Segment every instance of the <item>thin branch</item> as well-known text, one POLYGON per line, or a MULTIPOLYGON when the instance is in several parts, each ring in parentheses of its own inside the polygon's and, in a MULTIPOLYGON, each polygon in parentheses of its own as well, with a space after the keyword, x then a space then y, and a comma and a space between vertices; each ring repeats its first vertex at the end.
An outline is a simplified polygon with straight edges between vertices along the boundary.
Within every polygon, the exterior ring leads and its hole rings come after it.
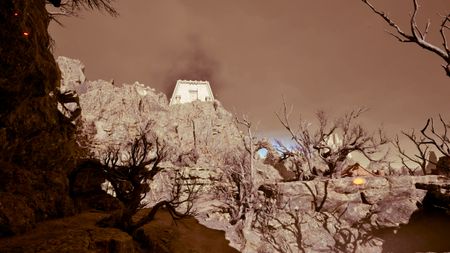
POLYGON ((443 40, 443 49, 437 46, 426 41, 426 37, 429 31, 430 24, 430 20, 427 21, 424 32, 420 30, 417 24, 416 19, 419 7, 418 0, 413 0, 414 9, 410 20, 410 26, 411 34, 404 32, 386 13, 381 11, 377 9, 367 0, 360 0, 365 4, 375 13, 388 23, 390 26, 394 28, 397 34, 390 32, 388 33, 397 38, 400 42, 407 43, 412 42, 423 48, 428 51, 432 52, 442 58, 446 62, 443 66, 446 72, 447 76, 450 76, 450 51, 448 47, 444 29, 448 29, 447 22, 450 21, 450 13, 444 17, 440 27, 440 33, 443 40))

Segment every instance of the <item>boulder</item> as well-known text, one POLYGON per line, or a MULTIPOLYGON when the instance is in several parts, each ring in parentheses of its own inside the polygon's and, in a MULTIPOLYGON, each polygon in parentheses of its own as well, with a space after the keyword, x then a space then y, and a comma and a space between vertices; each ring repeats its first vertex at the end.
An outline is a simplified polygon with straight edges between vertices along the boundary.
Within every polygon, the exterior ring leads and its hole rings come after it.
POLYGON ((432 174, 449 176, 450 174, 450 157, 446 156, 442 156, 444 157, 440 157, 437 163, 436 168, 433 172, 432 170, 432 174))

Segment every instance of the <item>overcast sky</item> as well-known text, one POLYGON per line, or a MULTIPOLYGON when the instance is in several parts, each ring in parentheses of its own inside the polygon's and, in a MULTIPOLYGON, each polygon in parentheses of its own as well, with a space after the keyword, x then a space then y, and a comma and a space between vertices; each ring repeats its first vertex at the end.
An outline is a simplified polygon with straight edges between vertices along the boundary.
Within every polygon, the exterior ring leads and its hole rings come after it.
MULTIPOLYGON (((404 130, 423 127, 427 117, 441 115, 450 120, 450 81, 441 66, 443 62, 439 57, 423 50, 413 44, 402 44, 384 31, 389 27, 359 0, 227 0, 139 0, 127 1, 121 0, 114 4, 121 16, 115 18, 96 12, 83 12, 79 18, 61 18, 64 28, 53 23, 49 29, 55 41, 55 54, 79 59, 85 64, 87 79, 114 79, 116 83, 131 83, 138 81, 165 93, 170 98, 176 79, 206 79, 210 81, 215 95, 229 111, 247 114, 254 123, 259 122, 258 131, 264 135, 275 135, 282 129, 273 113, 281 108, 283 95, 288 103, 293 105, 295 113, 309 120, 317 109, 324 109, 333 115, 360 106, 366 106, 371 109, 362 118, 369 127, 375 127, 381 124, 392 134, 404 130)), ((420 26, 424 27, 426 19, 431 18, 430 40, 440 46, 438 27, 441 20, 439 14, 450 13, 450 0, 422 0, 419 15, 420 26)), ((412 10, 412 0, 373 0, 374 5, 388 12, 391 17, 407 30, 409 15, 412 10)))

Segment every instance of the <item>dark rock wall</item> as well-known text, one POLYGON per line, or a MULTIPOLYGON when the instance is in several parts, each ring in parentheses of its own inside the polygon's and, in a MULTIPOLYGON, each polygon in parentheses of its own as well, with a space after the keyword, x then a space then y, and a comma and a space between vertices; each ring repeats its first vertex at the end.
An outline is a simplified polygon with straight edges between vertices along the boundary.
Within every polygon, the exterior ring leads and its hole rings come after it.
POLYGON ((67 176, 75 165, 75 156, 77 149, 73 134, 75 130, 74 126, 63 117, 57 109, 57 98, 60 74, 50 49, 51 41, 47 29, 50 19, 45 8, 45 0, 1 0, 0 5, 0 236, 11 235, 23 232, 33 226, 35 222, 49 218, 64 216, 73 213, 73 205, 68 191, 69 182, 67 176))

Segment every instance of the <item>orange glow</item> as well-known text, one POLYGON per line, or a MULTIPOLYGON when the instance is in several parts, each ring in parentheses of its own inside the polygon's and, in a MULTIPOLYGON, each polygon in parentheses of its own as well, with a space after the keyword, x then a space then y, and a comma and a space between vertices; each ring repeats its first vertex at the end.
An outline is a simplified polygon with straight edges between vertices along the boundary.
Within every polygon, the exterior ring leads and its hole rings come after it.
POLYGON ((28 36, 30 34, 27 32, 23 32, 24 37, 25 36, 28 36))
POLYGON ((358 177, 353 180, 353 184, 358 185, 362 185, 366 183, 366 180, 364 178, 358 177))
POLYGON ((18 16, 19 15, 16 11, 14 14, 14 16, 18 16))

